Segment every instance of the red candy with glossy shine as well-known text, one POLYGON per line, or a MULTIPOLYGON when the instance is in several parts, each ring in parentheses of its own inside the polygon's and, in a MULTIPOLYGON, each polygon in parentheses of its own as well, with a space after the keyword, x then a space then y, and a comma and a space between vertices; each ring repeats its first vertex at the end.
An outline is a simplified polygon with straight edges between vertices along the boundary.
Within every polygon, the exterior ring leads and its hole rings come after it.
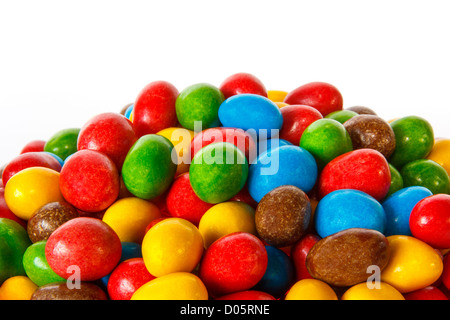
POLYGON ((404 294, 404 296, 405 300, 448 300, 447 296, 439 289, 433 286, 429 286, 415 291, 404 294))
POLYGON ((246 184, 236 195, 232 197, 229 201, 239 201, 247 203, 249 205, 255 209, 256 209, 258 203, 252 198, 248 190, 248 188, 246 184))
POLYGON ((92 281, 97 280, 109 274, 116 266, 120 261, 122 250, 122 246, 119 238, 112 228, 101 220, 95 218, 79 217, 68 221, 56 229, 50 236, 47 241, 45 248, 45 255, 48 263, 52 270, 65 279, 79 274, 81 281, 92 281))
POLYGON ((313 107, 321 113, 323 117, 332 112, 342 110, 343 108, 343 97, 337 88, 330 84, 323 82, 312 82, 301 86, 293 90, 286 95, 284 102, 290 105, 305 105, 313 107))
POLYGON ((109 278, 107 288, 108 293, 111 300, 130 300, 135 291, 144 284, 154 279, 155 277, 149 273, 144 263, 143 258, 132 258, 122 262, 114 269, 109 278))
POLYGON ((312 107, 304 105, 288 105, 280 109, 281 113, 283 117, 283 124, 280 133, 279 138, 288 141, 297 146, 299 145, 301 137, 304 131, 309 125, 315 121, 323 118, 320 112, 316 109, 312 107))
POLYGON ((60 173, 60 186, 61 192, 66 201, 82 211, 91 212, 99 212, 107 208, 118 198, 120 187, 120 182, 118 170, 112 160, 105 155, 97 151, 89 150, 80 150, 73 154, 66 161, 60 173))
POLYGON ((45 152, 28 152, 19 155, 10 161, 4 168, 2 175, 2 180, 4 187, 12 176, 24 169, 32 167, 43 167, 55 170, 55 171, 60 172, 61 166, 59 162, 51 155, 45 152))
POLYGON ((310 233, 304 236, 297 242, 291 247, 290 255, 293 261, 296 273, 296 280, 298 281, 304 279, 311 279, 313 278, 310 274, 306 266, 306 258, 308 253, 314 245, 316 243, 321 239, 318 235, 310 233))
POLYGON ((225 99, 235 95, 242 94, 255 94, 263 96, 268 97, 267 91, 264 85, 258 78, 251 74, 247 73, 237 73, 225 79, 222 83, 219 88, 223 94, 225 99))
POLYGON ((243 291, 229 294, 218 298, 215 300, 276 300, 273 296, 267 293, 262 291, 252 290, 246 290, 248 291, 243 291))
POLYGON ((133 111, 133 122, 138 138, 147 134, 154 134, 166 128, 177 126, 178 122, 176 112, 175 105, 179 92, 175 86, 168 82, 164 81, 154 81, 143 88, 139 94, 134 104, 133 111))
POLYGON ((318 185, 319 191, 319 196, 322 197, 336 190, 343 189, 355 189, 366 193, 373 197, 378 201, 382 201, 389 191, 391 180, 390 171, 388 163, 384 156, 379 152, 373 149, 368 148, 351 151, 337 157, 328 163, 321 172, 318 185))
POLYGON ((136 141, 137 137, 132 123, 127 118, 120 114, 110 112, 97 115, 90 119, 80 130, 78 137, 77 146, 78 150, 83 150, 87 149, 101 152, 108 156, 115 164, 118 170, 121 170, 124 160, 129 150, 136 141))
POLYGON ((262 278, 266 270, 268 262, 268 256, 264 246, 260 239, 251 234, 243 232, 237 232, 221 237, 210 245, 206 251, 200 264, 199 272, 199 276, 212 296, 221 296, 235 292, 248 290, 256 285, 262 278))
POLYGON ((184 173, 176 178, 172 184, 167 195, 166 200, 167 208, 171 216, 185 219, 198 226, 201 218, 207 210, 211 208, 213 205, 202 200, 196 195, 191 185, 189 178, 189 173, 184 173))
POLYGON ((21 154, 23 154, 29 152, 40 152, 44 151, 44 147, 46 143, 46 141, 44 140, 35 140, 28 142, 22 149, 20 153, 21 154))
POLYGON ((450 248, 450 195, 446 194, 436 194, 423 199, 415 205, 411 213, 409 222, 412 235, 417 238, 425 242, 435 248, 445 249, 450 248))

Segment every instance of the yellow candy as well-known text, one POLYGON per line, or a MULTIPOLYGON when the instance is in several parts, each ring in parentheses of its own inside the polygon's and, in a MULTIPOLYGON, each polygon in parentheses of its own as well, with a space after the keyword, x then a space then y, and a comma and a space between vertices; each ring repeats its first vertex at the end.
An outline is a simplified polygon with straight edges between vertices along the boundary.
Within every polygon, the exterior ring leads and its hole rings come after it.
POLYGON ((154 279, 148 282, 135 291, 130 300, 208 300, 208 292, 202 281, 194 274, 185 272, 177 272, 169 274, 154 279))
POLYGON ((180 218, 167 218, 154 225, 145 235, 142 244, 142 254, 145 265, 150 273, 157 277, 175 272, 191 272, 199 263, 204 250, 202 237, 197 227, 187 220, 180 218))
POLYGON ((32 294, 39 287, 26 276, 15 276, 5 280, 0 289, 0 300, 31 300, 32 294))
POLYGON ((341 300, 405 300, 402 294, 396 289, 392 286, 386 283, 382 282, 378 282, 379 288, 369 288, 366 282, 364 282, 353 286, 346 291, 341 298, 341 300))
POLYGON ((10 178, 5 187, 5 200, 10 210, 17 216, 22 219, 27 220, 39 209, 44 205, 51 202, 62 201, 64 200, 59 187, 59 172, 48 168, 40 167, 30 167, 19 172, 10 178))
POLYGON ((326 283, 320 280, 314 279, 302 279, 294 284, 290 289, 286 295, 285 300, 338 300, 337 296, 333 289, 326 283))
POLYGON ((381 281, 390 284, 402 293, 414 291, 428 286, 434 283, 440 276, 443 270, 443 262, 438 252, 426 243, 411 236, 397 235, 387 237, 389 244, 388 249, 389 261, 386 267, 381 271, 381 281))
POLYGON ((280 109, 284 107, 289 105, 289 104, 282 102, 275 102, 275 103, 280 109))
POLYGON ((450 176, 450 139, 436 139, 433 147, 430 153, 427 157, 427 159, 432 160, 436 162, 444 168, 450 176))
POLYGON ((272 101, 273 102, 283 102, 288 92, 283 91, 279 90, 268 90, 268 99, 272 101))
POLYGON ((189 170, 189 165, 191 160, 190 155, 190 144, 195 135, 194 131, 183 128, 174 127, 170 127, 162 130, 156 134, 163 136, 171 141, 174 146, 174 151, 176 154, 176 159, 174 159, 174 154, 172 159, 175 160, 178 165, 177 166, 176 176, 189 170))
POLYGON ((256 229, 254 217, 255 215, 255 211, 251 206, 246 203, 237 201, 230 201, 217 204, 210 208, 202 217, 199 223, 199 230, 203 238, 205 248, 207 248, 216 240, 225 235, 235 232, 247 232, 256 235, 256 229))
POLYGON ((146 228, 152 220, 162 217, 159 208, 154 204, 146 200, 135 197, 127 197, 119 200, 112 204, 106 211, 102 219, 107 224, 116 232, 122 242, 133 242, 141 244, 144 237, 146 228))

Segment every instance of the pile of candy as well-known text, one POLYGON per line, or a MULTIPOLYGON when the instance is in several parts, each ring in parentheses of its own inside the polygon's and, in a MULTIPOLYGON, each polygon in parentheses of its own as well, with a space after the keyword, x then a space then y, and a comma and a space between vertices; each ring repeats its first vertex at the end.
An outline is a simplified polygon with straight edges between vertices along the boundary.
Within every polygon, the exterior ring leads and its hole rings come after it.
POLYGON ((450 139, 435 138, 430 122, 416 115, 385 121, 370 108, 359 106, 343 108, 343 97, 335 86, 322 82, 311 82, 288 92, 267 89, 259 79, 249 73, 238 73, 229 77, 218 87, 205 83, 194 84, 179 92, 174 85, 165 81, 154 81, 142 89, 134 103, 114 112, 97 114, 80 128, 63 129, 45 141, 35 140, 24 146, 22 153, 3 166, 0 205, 0 299, 131 300, 304 300, 308 299, 337 300, 399 300, 448 299, 450 290, 450 197, 449 193, 450 139))

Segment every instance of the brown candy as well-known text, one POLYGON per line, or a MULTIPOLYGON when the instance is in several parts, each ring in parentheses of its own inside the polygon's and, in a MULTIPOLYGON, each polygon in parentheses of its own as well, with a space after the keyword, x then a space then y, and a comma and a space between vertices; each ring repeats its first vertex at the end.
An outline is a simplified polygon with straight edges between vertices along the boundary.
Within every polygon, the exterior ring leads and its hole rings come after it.
POLYGON ((45 205, 35 212, 32 217, 28 220, 27 227, 28 236, 33 243, 43 240, 47 240, 48 238, 59 226, 73 218, 79 217, 78 211, 71 205, 65 202, 53 202, 45 205))
POLYGON ((363 114, 374 115, 378 115, 372 109, 364 106, 351 106, 353 107, 349 107, 345 109, 348 110, 356 112, 356 113, 361 115, 363 114))
POLYGON ((79 288, 69 288, 66 282, 60 282, 58 283, 53 283, 42 286, 37 289, 32 295, 31 300, 107 300, 107 296, 104 290, 98 286, 92 283, 87 282, 83 282, 79 283, 79 288))
POLYGON ((306 260, 306 266, 312 277, 323 281, 333 286, 351 286, 366 281, 373 274, 367 271, 370 266, 378 266, 380 272, 387 264, 389 259, 388 250, 388 242, 385 236, 381 233, 375 230, 358 228, 351 228, 335 233, 320 240, 309 250, 306 260))
POLYGON ((387 160, 390 157, 394 151, 396 146, 395 134, 390 124, 380 117, 373 115, 359 115, 350 119, 344 123, 344 126, 348 132, 352 141, 353 147, 355 149, 369 148, 377 150, 384 155, 387 160))
POLYGON ((257 231, 260 237, 269 244, 275 246, 280 247, 292 245, 302 237, 308 227, 311 217, 311 205, 308 196, 300 189, 294 186, 286 185, 274 189, 265 195, 258 204, 255 213, 255 222, 257 231))

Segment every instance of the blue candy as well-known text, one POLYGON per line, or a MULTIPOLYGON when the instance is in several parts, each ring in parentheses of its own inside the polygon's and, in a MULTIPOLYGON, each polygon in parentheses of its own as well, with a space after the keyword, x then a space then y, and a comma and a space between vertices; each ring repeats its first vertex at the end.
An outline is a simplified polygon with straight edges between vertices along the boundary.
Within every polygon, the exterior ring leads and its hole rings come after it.
POLYGON ((280 147, 286 145, 293 145, 292 143, 286 140, 277 138, 273 138, 269 139, 264 139, 260 141, 258 141, 257 146, 257 154, 260 155, 269 149, 280 147))
POLYGON ((315 227, 318 234, 323 238, 337 232, 351 228, 361 228, 377 230, 382 233, 385 231, 386 217, 383 207, 377 200, 362 191, 350 189, 342 189, 331 192, 319 201, 315 211, 315 227))
POLYGON ((283 185, 292 185, 297 187, 306 193, 310 191, 314 186, 317 179, 318 172, 317 165, 313 156, 307 151, 300 147, 292 145, 286 145, 274 149, 270 149, 262 153, 258 158, 255 164, 250 165, 248 178, 247 182, 248 186, 248 190, 251 196, 255 201, 259 202, 267 193, 276 188, 283 185))
POLYGON ((130 120, 131 115, 134 109, 134 104, 131 104, 126 110, 124 116, 128 119, 130 120))
POLYGON ((241 94, 232 96, 224 101, 220 106, 218 112, 218 116, 221 123, 225 127, 233 127, 245 130, 255 130, 255 135, 262 136, 269 138, 275 134, 278 135, 283 123, 283 118, 279 107, 269 99, 259 95, 253 94, 241 94))
POLYGON ((401 189, 390 196, 382 203, 382 205, 385 211, 387 220, 385 234, 386 236, 395 235, 406 235, 411 236, 412 234, 409 225, 409 221, 410 215, 415 205, 421 200, 432 195, 432 192, 427 188, 420 186, 413 186, 401 189))

